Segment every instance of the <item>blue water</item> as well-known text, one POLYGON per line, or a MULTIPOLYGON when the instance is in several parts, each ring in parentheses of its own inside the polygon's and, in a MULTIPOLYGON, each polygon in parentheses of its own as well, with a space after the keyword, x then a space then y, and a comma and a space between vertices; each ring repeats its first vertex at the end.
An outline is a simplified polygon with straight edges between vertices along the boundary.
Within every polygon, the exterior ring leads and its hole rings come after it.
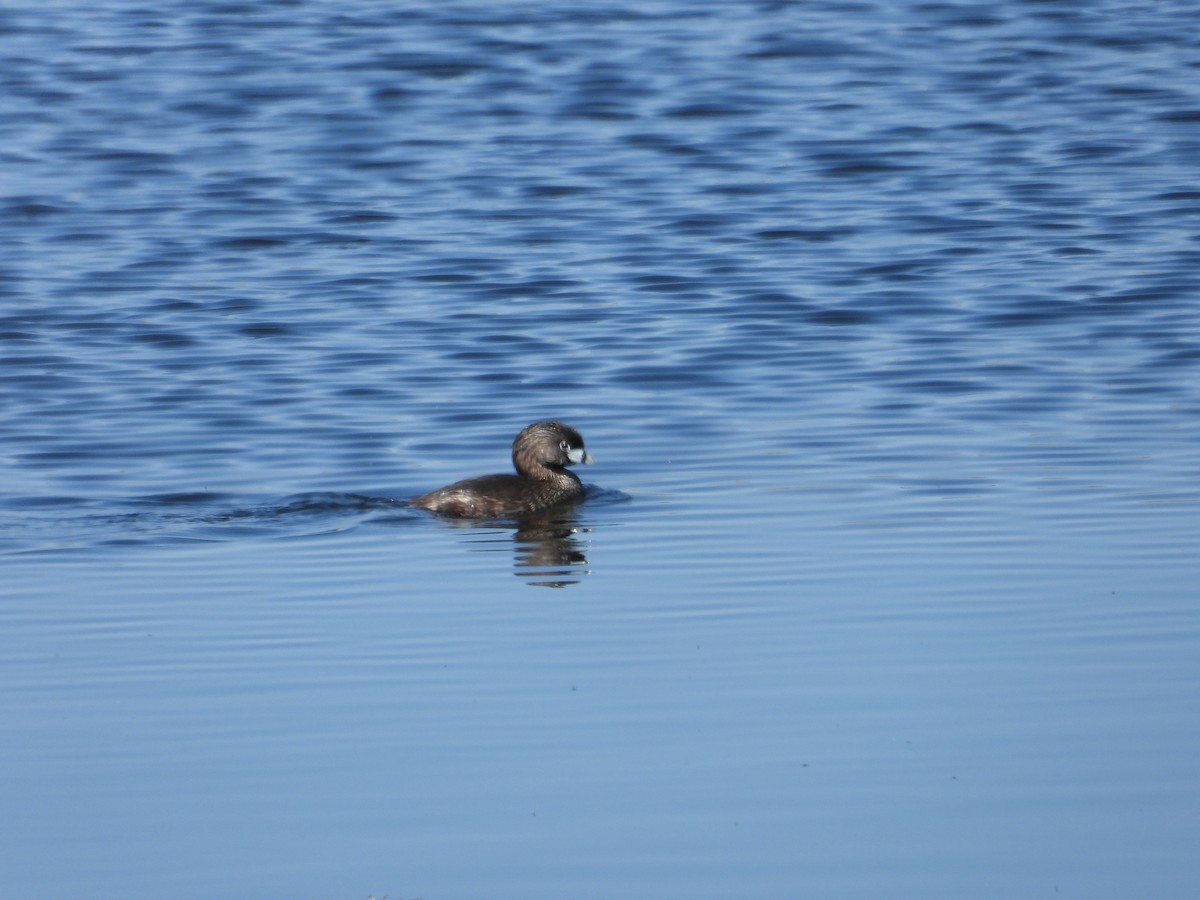
POLYGON ((1186 897, 1200 878, 1200 40, 1194 4, 1181 2, 447 3, 406 6, 352 2, 51 3, 0 11, 0 896, 151 898, 1186 897), (462 476, 504 471, 515 432, 543 417, 574 424, 596 458, 586 503, 540 523, 439 521, 402 501, 462 476))

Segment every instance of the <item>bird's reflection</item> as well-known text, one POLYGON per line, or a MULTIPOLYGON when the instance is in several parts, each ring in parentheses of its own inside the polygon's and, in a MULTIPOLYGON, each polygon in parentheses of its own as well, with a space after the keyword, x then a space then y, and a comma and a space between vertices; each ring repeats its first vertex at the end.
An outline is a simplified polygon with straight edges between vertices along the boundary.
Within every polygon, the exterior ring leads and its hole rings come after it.
MULTIPOLYGON (((576 506, 560 506, 551 509, 487 523, 487 532, 482 535, 477 531, 469 541, 480 552, 496 551, 500 542, 509 543, 514 557, 515 574, 535 586, 559 588, 578 583, 582 577, 591 574, 585 550, 589 529, 579 527, 576 506)), ((450 521, 445 523, 454 527, 480 528, 480 524, 450 521)))
POLYGON ((516 575, 530 579, 530 585, 550 587, 563 587, 578 583, 580 576, 590 575, 589 562, 585 553, 585 541, 579 535, 588 533, 578 527, 576 509, 574 506, 530 514, 518 518, 514 537, 516 575))

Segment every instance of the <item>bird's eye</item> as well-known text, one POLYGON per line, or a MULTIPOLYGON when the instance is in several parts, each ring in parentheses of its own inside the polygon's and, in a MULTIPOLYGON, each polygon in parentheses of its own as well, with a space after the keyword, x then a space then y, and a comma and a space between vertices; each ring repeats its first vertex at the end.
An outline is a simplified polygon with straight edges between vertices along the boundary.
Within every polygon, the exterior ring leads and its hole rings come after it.
POLYGON ((562 440, 559 445, 560 449, 565 452, 569 450, 570 446, 568 440, 562 440))

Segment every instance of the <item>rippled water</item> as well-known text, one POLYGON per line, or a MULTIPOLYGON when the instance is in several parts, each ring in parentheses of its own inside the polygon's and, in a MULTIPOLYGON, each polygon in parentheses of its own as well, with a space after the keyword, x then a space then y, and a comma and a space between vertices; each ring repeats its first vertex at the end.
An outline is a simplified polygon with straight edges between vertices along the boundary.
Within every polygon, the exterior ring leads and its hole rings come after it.
POLYGON ((1200 39, 1192 3, 655 3, 327 3, 49 4, 0 13, 0 659, 0 894, 412 897, 1182 896, 1195 885, 1200 824, 1200 553, 1200 39), (587 503, 539 522, 441 523, 402 501, 460 476, 504 470, 513 434, 550 416, 579 427, 596 459, 587 503))

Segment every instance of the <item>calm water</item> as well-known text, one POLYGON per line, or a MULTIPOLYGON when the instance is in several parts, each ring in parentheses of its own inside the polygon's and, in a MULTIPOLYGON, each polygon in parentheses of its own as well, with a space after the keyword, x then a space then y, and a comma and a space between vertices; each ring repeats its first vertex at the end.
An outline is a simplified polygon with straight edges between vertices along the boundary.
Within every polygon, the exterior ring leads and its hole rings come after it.
POLYGON ((146 898, 1187 897, 1200 877, 1200 38, 1194 3, 681 3, 84 3, 53 2, 0 12, 0 895, 146 898), (597 459, 586 504, 540 523, 440 523, 402 500, 461 476, 504 470, 514 433, 549 416, 577 426, 597 459))

